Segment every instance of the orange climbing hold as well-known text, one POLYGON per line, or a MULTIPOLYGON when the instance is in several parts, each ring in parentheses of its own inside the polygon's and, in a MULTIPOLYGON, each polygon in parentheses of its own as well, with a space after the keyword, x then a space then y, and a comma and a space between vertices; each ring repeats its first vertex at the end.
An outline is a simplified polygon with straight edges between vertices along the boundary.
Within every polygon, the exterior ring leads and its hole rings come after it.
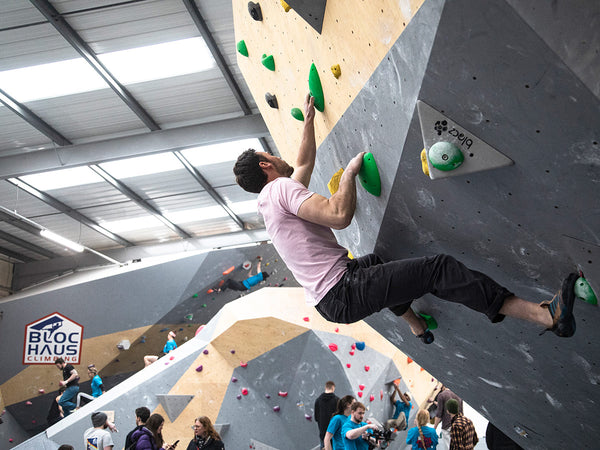
POLYGON ((407 364, 409 364, 413 362, 413 360, 409 357, 407 357, 407 364))
POLYGON ((231 267, 227 269, 222 273, 224 276, 229 274, 235 270, 235 266, 231 266, 231 267))

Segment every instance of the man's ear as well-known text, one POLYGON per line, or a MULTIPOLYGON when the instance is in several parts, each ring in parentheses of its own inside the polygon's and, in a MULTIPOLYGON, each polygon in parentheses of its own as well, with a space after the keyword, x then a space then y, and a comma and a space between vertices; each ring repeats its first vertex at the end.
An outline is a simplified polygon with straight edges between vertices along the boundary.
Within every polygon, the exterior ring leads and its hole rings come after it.
POLYGON ((271 163, 267 161, 259 161, 259 167, 261 167, 263 169, 267 168, 271 166, 271 163))

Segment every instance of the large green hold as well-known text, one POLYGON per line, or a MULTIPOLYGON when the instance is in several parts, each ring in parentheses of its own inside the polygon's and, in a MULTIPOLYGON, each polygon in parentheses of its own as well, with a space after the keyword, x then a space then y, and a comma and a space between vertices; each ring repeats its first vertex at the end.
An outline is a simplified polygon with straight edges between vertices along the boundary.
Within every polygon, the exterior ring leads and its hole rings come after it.
POLYGON ((368 192, 375 196, 380 196, 381 190, 381 186, 380 175, 373 155, 369 152, 364 154, 363 161, 358 177, 361 184, 368 192))
POLYGON ((248 50, 244 40, 240 40, 237 44, 237 51, 244 56, 247 57, 249 56, 248 50))
POLYGON ((576 296, 582 300, 590 304, 594 305, 598 304, 597 298, 592 288, 589 283, 584 277, 579 277, 575 284, 574 291, 576 296))
POLYGON ((464 156, 461 150, 454 144, 442 141, 443 142, 438 142, 431 146, 428 153, 429 160, 433 167, 441 171, 450 171, 459 167, 464 162, 464 156))
POLYGON ((314 106, 318 111, 323 112, 325 104, 324 103, 324 96, 322 86, 318 72, 314 63, 311 66, 309 74, 309 86, 310 94, 314 99, 314 106))

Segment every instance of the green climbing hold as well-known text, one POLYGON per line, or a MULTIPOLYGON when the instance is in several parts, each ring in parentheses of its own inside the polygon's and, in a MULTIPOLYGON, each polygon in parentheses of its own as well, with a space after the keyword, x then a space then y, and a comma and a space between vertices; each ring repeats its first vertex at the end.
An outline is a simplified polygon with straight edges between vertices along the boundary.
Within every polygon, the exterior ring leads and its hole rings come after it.
POLYGON ((592 288, 589 283, 584 277, 579 277, 575 284, 574 291, 576 296, 587 303, 594 305, 598 304, 597 298, 592 288))
POLYGON ((189 313, 191 314, 187 314, 185 317, 185 319, 190 320, 194 319, 193 318, 193 314, 189 313))
POLYGON ((369 152, 364 154, 363 158, 363 162, 360 170, 358 176, 361 184, 365 190, 375 196, 380 196, 381 190, 381 186, 380 175, 373 154, 369 152))
POLYGON ((314 106, 318 111, 323 112, 325 107, 324 100, 324 96, 322 86, 318 72, 314 63, 311 66, 309 74, 309 86, 310 94, 314 99, 314 106))
POLYGON ((304 116, 302 112, 299 108, 292 108, 291 111, 291 115, 296 119, 300 121, 304 121, 304 116))
POLYGON ((194 295, 193 293, 193 298, 198 298, 198 294, 196 292, 194 295))
POLYGON ((423 313, 419 313, 419 317, 420 316, 425 320, 428 330, 434 330, 438 328, 438 325, 436 320, 431 316, 423 313))
POLYGON ((272 71, 275 71, 275 64, 274 59, 272 55, 268 55, 264 54, 263 53, 261 61, 263 65, 263 66, 272 71))
POLYGON ((438 142, 431 146, 428 153, 429 160, 433 167, 441 171, 450 171, 455 169, 461 165, 464 160, 464 156, 461 150, 454 144, 442 141, 443 142, 438 142))
POLYGON ((249 55, 247 47, 244 40, 240 40, 237 44, 237 51, 242 55, 246 57, 250 56, 249 55))
POLYGON ((202 307, 207 307, 207 304, 202 304, 202 307))

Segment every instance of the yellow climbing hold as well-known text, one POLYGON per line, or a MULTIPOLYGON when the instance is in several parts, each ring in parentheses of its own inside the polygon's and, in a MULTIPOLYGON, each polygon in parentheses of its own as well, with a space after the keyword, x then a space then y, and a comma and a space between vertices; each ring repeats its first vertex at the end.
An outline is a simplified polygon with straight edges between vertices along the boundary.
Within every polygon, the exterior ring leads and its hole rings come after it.
POLYGON ((341 68, 339 64, 338 64, 331 66, 331 70, 335 78, 338 79, 341 75, 341 68))
POLYGON ((426 149, 423 149, 420 155, 421 160, 422 164, 422 170, 424 174, 428 176, 430 175, 427 160, 427 153, 426 149))
POLYGON ((338 190, 341 177, 345 169, 341 168, 332 176, 332 177, 328 183, 328 188, 331 195, 335 194, 338 190))
POLYGON ((354 259, 354 257, 350 250, 348 250, 348 256, 350 259, 354 259))
POLYGON ((280 0, 280 2, 286 13, 289 12, 289 11, 291 8, 284 0, 280 0))

